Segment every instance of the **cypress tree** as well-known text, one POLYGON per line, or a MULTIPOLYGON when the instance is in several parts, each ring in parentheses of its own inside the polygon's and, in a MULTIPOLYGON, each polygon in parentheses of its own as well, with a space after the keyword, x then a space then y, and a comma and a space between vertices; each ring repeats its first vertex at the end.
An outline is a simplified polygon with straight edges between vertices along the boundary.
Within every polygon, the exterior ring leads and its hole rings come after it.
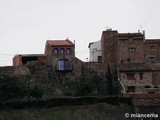
POLYGON ((109 95, 113 95, 113 84, 111 71, 109 65, 108 66, 108 76, 107 74, 108 82, 108 93, 109 95))

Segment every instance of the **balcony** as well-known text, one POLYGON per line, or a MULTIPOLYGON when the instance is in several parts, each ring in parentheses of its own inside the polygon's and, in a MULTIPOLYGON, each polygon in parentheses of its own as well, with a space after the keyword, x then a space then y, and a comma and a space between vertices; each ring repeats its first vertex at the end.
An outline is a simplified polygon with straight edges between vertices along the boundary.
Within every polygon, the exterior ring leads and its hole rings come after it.
POLYGON ((56 71, 61 72, 69 72, 73 70, 73 64, 72 64, 67 60, 59 60, 57 65, 55 65, 56 71))

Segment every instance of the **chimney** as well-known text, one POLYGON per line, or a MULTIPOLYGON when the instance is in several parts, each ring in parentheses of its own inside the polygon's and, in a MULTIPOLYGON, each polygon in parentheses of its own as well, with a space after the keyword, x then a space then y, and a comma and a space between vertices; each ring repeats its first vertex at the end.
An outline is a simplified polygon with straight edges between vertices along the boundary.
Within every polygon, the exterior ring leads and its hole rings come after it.
POLYGON ((144 42, 145 40, 145 30, 143 30, 144 42))

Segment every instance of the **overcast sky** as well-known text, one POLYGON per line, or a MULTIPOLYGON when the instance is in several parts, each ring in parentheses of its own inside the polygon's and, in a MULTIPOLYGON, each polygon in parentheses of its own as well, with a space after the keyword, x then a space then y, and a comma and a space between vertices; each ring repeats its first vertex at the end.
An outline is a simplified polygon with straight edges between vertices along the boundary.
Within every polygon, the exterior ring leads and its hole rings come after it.
POLYGON ((160 34, 159 30, 160 26, 159 22, 160 20, 160 0, 0 0, 0 62, 0 66, 7 66, 12 65, 12 59, 15 54, 39 54, 44 53, 44 49, 46 40, 50 40, 65 39, 68 37, 71 41, 76 41, 76 56, 81 59, 85 61, 88 56, 88 45, 90 42, 100 40, 102 31, 108 28, 111 28, 119 31, 120 32, 135 32, 145 29, 147 38, 160 38, 160 34))

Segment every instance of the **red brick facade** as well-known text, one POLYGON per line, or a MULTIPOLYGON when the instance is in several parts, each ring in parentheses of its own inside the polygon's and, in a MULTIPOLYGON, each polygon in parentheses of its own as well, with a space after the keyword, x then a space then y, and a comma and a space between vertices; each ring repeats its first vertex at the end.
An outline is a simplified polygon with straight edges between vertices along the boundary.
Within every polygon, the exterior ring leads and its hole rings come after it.
POLYGON ((39 62, 47 60, 46 59, 46 55, 42 54, 18 54, 20 55, 15 55, 13 59, 13 66, 19 66, 27 64, 28 62, 35 61, 41 61, 39 62))

